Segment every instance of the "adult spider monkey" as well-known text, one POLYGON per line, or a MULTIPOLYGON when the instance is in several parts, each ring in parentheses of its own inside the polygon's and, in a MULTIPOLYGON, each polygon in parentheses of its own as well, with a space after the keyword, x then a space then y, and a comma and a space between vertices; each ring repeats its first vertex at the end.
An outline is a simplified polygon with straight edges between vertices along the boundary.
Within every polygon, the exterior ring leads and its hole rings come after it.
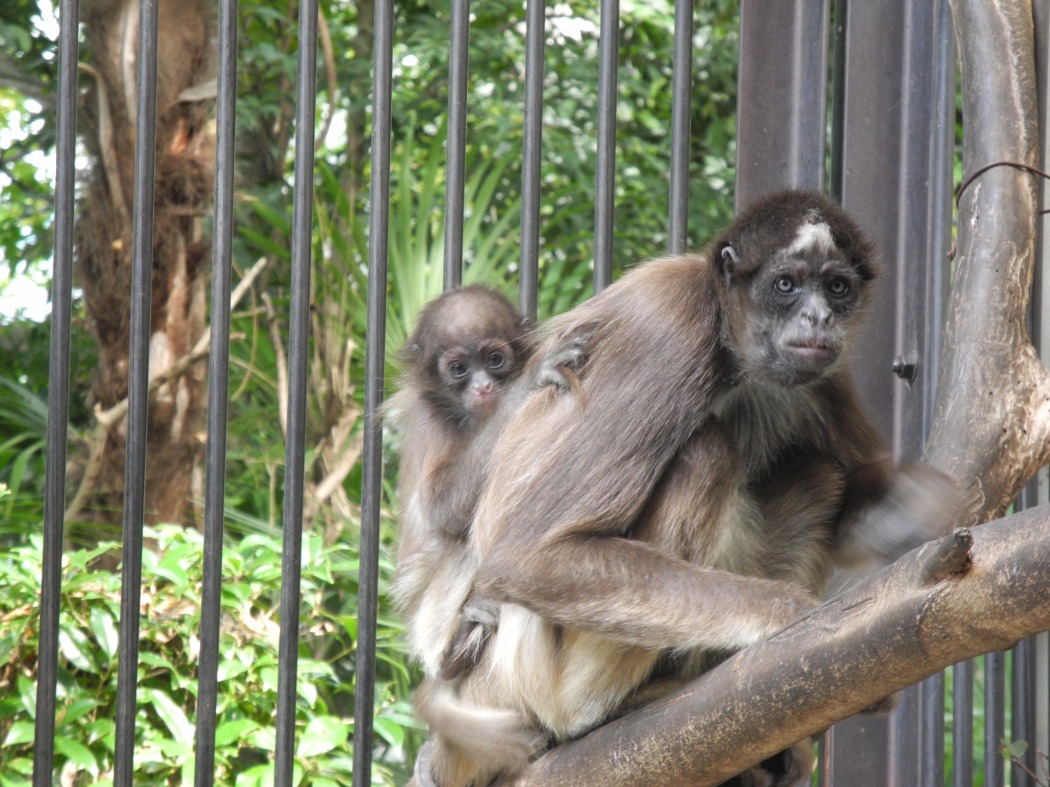
MULTIPOLYGON (((877 273, 871 244, 844 211, 818 195, 793 190, 772 195, 749 208, 701 254, 671 257, 640 266, 582 306, 550 322, 549 338, 502 407, 506 414, 470 532, 478 568, 474 593, 500 602, 499 621, 475 669, 432 691, 420 707, 434 734, 416 767, 420 784, 480 786, 518 765, 473 757, 470 708, 512 710, 520 714, 520 729, 539 729, 552 743, 570 740, 693 677, 728 654, 771 635, 814 605, 835 560, 891 560, 950 528, 960 510, 961 498, 951 481, 926 467, 894 465, 857 399, 844 359, 877 273), (582 399, 550 386, 528 392, 529 380, 562 363, 577 366, 582 399)), ((790 784, 805 776, 809 746, 803 743, 738 778, 738 783, 790 784)))

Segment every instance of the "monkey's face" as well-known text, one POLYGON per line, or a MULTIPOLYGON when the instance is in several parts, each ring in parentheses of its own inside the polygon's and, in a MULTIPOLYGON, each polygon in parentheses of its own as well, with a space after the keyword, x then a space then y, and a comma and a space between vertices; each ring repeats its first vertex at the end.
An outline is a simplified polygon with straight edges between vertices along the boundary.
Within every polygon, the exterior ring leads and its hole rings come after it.
POLYGON ((721 253, 723 276, 727 276, 735 314, 728 315, 731 334, 730 345, 740 370, 747 379, 788 386, 802 385, 814 381, 836 367, 842 356, 858 318, 867 282, 835 243, 827 224, 805 222, 800 225, 794 238, 759 265, 749 264, 742 255, 756 251, 745 244, 724 243, 721 253))
POLYGON ((447 394, 447 400, 449 408, 463 420, 490 416, 495 410, 505 383, 514 372, 516 367, 514 353, 511 345, 507 340, 493 338, 475 345, 459 345, 446 349, 437 360, 436 372, 442 388, 447 394))

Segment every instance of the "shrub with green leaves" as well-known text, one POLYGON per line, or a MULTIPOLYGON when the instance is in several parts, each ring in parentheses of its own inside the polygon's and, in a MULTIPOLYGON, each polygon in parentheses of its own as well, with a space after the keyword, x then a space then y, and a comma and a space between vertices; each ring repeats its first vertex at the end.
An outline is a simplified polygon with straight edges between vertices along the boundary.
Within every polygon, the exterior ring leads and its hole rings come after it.
MULTIPOLYGON (((191 784, 193 776, 203 538, 196 531, 166 525, 146 530, 148 542, 156 547, 144 554, 134 781, 144 784, 191 784)), ((275 735, 281 546, 279 536, 251 535, 224 549, 223 563, 216 768, 217 784, 257 785, 272 784, 275 735)), ((68 554, 63 564, 55 783, 111 784, 114 751, 120 587, 119 572, 96 568, 119 557, 119 545, 109 544, 68 554)), ((298 676, 295 782, 316 786, 349 784, 352 765, 353 654, 356 641, 356 618, 345 611, 356 605, 357 554, 348 544, 323 546, 321 538, 308 535, 303 540, 301 624, 298 676)), ((0 664, 0 785, 25 784, 32 769, 42 541, 37 535, 26 545, 3 549, 0 558, 0 664)), ((405 698, 408 684, 396 623, 379 619, 375 784, 402 782, 418 736, 405 698)))

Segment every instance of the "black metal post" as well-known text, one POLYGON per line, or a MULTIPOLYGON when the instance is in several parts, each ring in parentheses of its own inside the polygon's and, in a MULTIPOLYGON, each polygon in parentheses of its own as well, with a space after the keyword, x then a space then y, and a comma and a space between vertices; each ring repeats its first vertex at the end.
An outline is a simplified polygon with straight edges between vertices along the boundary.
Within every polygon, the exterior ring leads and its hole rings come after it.
POLYGON ((377 0, 375 10, 375 34, 373 87, 374 93, 367 308, 365 407, 366 428, 363 452, 362 513, 358 609, 358 637, 356 667, 353 785, 363 787, 371 784, 375 675, 376 617, 378 609, 378 589, 379 520, 382 486, 382 425, 380 411, 383 399, 387 268, 392 82, 393 0, 377 0))
POLYGON ((195 742, 195 784, 199 787, 210 787, 214 783, 215 735, 217 725, 219 642, 227 430, 233 217, 233 197, 238 0, 222 0, 219 9, 219 44, 214 225, 213 237, 210 350, 208 380, 208 434, 206 454, 205 516, 197 708, 195 742))
POLYGON ((49 358, 49 380, 43 542, 33 777, 34 787, 49 787, 52 783, 56 710, 59 620, 62 572, 61 567, 64 524, 67 437, 68 431, 74 200, 76 145, 78 34, 78 0, 62 0, 59 11, 57 152, 54 251, 51 294, 51 328, 49 358))
POLYGON ((297 68, 295 180, 293 190, 291 289, 288 348, 288 395, 282 535, 281 625, 279 643, 278 696, 275 759, 275 784, 279 787, 292 785, 294 757, 302 536, 306 439, 307 382, 309 353, 311 252, 316 80, 316 49, 318 14, 318 0, 301 0, 299 7, 299 47, 297 68))
POLYGON ((150 319, 152 288, 154 184, 155 171, 157 34, 158 0, 142 0, 140 7, 139 47, 138 51, 136 144, 134 174, 134 210, 132 244, 131 306, 124 509, 123 514, 121 619, 118 646, 118 672, 114 777, 115 787, 131 787, 133 779, 134 737, 136 709, 144 512, 150 319))

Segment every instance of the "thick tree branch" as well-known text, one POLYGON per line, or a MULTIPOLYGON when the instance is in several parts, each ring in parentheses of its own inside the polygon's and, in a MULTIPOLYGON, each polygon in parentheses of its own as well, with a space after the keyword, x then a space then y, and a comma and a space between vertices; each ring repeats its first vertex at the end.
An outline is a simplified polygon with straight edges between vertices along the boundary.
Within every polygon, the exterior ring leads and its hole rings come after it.
POLYGON ((507 783, 517 785, 713 785, 793 743, 802 736, 813 734, 962 659, 1009 647, 1022 638, 1050 628, 1050 506, 1043 506, 969 531, 963 530, 918 549, 862 583, 839 594, 807 617, 762 643, 750 647, 678 691, 583 738, 551 751, 507 783))
MULTIPOLYGON (((1050 460, 1050 380, 1031 345, 1026 326, 1033 274, 1038 201, 1036 175, 1011 167, 997 167, 984 172, 962 193, 959 208, 958 249, 940 372, 936 416, 925 459, 964 484, 978 478, 984 499, 978 519, 1002 515, 1032 475, 1050 460)), ((966 174, 997 161, 1017 161, 1032 167, 1038 165, 1038 129, 1032 8, 1031 0, 951 0, 962 70, 964 134, 963 169, 966 174)))

